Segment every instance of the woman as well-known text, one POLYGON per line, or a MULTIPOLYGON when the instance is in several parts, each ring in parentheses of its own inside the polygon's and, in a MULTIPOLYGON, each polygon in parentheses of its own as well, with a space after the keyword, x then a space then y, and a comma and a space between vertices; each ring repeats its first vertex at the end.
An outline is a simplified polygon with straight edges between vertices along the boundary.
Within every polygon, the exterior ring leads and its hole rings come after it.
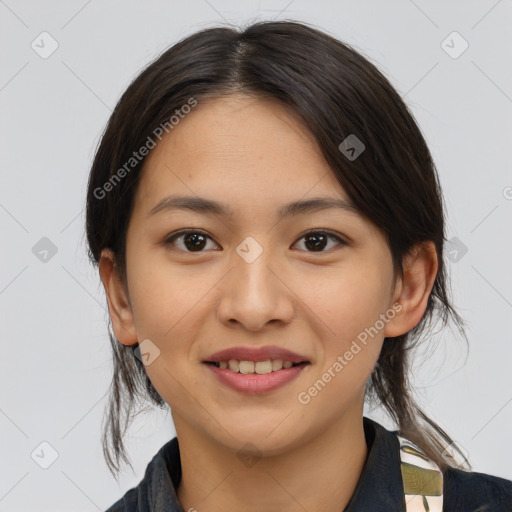
POLYGON ((122 96, 104 132, 91 170, 87 200, 87 233, 91 259, 97 266, 106 291, 113 332, 114 373, 109 414, 104 433, 104 452, 111 471, 118 471, 120 459, 126 460, 119 419, 128 419, 136 397, 170 408, 177 434, 152 459, 140 484, 113 505, 108 511, 280 510, 365 511, 512 510, 512 481, 466 470, 457 459, 452 439, 420 410, 412 398, 407 377, 408 350, 425 337, 436 319, 446 324, 451 317, 464 334, 463 322, 450 303, 443 254, 445 237, 443 202, 435 166, 420 130, 396 91, 376 67, 347 45, 306 24, 291 22, 258 22, 243 30, 212 28, 193 34, 166 51, 137 77, 122 96), (379 401, 399 426, 393 433, 362 414, 364 401, 379 401))

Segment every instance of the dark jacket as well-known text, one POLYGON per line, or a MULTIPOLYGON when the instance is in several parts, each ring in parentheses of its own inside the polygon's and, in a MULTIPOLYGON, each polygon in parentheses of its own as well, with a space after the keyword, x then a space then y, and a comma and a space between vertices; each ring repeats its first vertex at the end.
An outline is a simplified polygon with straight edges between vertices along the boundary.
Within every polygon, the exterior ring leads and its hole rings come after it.
MULTIPOLYGON (((368 455, 356 488, 344 512, 406 512, 406 507, 401 468, 400 447, 396 431, 389 431, 373 420, 363 416, 364 431, 368 448, 368 455)), ((106 512, 184 512, 177 498, 176 490, 181 480, 181 468, 178 442, 176 436, 161 448, 148 465, 144 476, 139 485, 127 491, 124 496, 109 508, 106 512)), ((463 471, 459 469, 449 468, 443 474, 443 512, 512 512, 512 481, 483 473, 463 471)))

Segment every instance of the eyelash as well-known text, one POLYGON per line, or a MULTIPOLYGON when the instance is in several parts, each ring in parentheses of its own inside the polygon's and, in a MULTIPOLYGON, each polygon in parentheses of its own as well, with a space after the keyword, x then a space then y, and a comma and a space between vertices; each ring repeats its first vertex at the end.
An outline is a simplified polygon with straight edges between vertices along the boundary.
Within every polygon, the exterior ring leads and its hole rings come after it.
MULTIPOLYGON (((200 234, 211 240, 213 240, 211 237, 201 230, 195 229, 189 229, 187 230, 182 230, 170 235, 164 242, 165 245, 172 245, 175 240, 182 236, 189 234, 200 234)), ((329 230, 325 230, 315 229, 317 230, 312 230, 305 233, 298 238, 297 241, 301 240, 309 235, 313 235, 318 234, 328 235, 329 238, 334 239, 342 246, 350 245, 338 235, 334 233, 329 230)), ((200 251, 192 251, 184 250, 184 252, 191 254, 197 253, 201 253, 205 252, 204 250, 200 251)), ((318 253, 325 253, 329 251, 321 250, 323 251, 305 251, 313 254, 318 253)))

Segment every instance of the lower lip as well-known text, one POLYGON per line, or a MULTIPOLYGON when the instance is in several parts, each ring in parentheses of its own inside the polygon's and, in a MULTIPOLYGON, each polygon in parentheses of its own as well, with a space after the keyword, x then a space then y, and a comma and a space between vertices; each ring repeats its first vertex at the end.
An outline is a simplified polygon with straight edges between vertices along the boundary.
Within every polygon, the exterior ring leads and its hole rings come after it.
POLYGON ((222 383, 236 391, 248 394, 263 394, 277 389, 294 380, 309 364, 303 364, 280 370, 266 374, 244 374, 234 372, 228 369, 220 368, 211 364, 204 363, 222 383))

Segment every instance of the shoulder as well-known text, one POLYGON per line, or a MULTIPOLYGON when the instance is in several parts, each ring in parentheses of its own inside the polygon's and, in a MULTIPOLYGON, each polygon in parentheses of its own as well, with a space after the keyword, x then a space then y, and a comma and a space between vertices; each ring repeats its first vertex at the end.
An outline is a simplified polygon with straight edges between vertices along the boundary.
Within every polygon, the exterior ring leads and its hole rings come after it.
POLYGON ((138 485, 128 490, 121 498, 108 508, 105 512, 149 512, 153 510, 165 510, 171 512, 177 511, 181 512, 176 493, 175 486, 178 487, 181 476, 181 467, 179 455, 179 448, 176 436, 163 446, 147 465, 143 478, 138 485))
POLYGON ((466 471, 455 468, 448 468, 443 472, 444 480, 444 493, 445 507, 447 511, 456 510, 463 510, 469 512, 512 512, 512 481, 500 477, 478 472, 466 471))
POLYGON ((398 431, 393 431, 399 441, 402 473, 405 494, 432 496, 439 496, 442 487, 442 495, 443 511, 448 512, 512 512, 512 480, 507 479, 492 475, 453 467, 448 467, 442 471, 442 481, 432 476, 423 476, 427 481, 423 480, 421 474, 426 469, 434 469, 441 477, 439 467, 425 455, 421 449, 411 441, 400 436, 398 431), (433 492, 426 493, 426 485, 433 492), (424 492, 410 492, 419 489, 424 492), (410 466, 416 471, 409 471, 410 466), (412 454, 417 457, 411 459, 412 454))
POLYGON ((125 493, 125 495, 107 509, 105 512, 138 512, 138 488, 132 488, 125 493))

